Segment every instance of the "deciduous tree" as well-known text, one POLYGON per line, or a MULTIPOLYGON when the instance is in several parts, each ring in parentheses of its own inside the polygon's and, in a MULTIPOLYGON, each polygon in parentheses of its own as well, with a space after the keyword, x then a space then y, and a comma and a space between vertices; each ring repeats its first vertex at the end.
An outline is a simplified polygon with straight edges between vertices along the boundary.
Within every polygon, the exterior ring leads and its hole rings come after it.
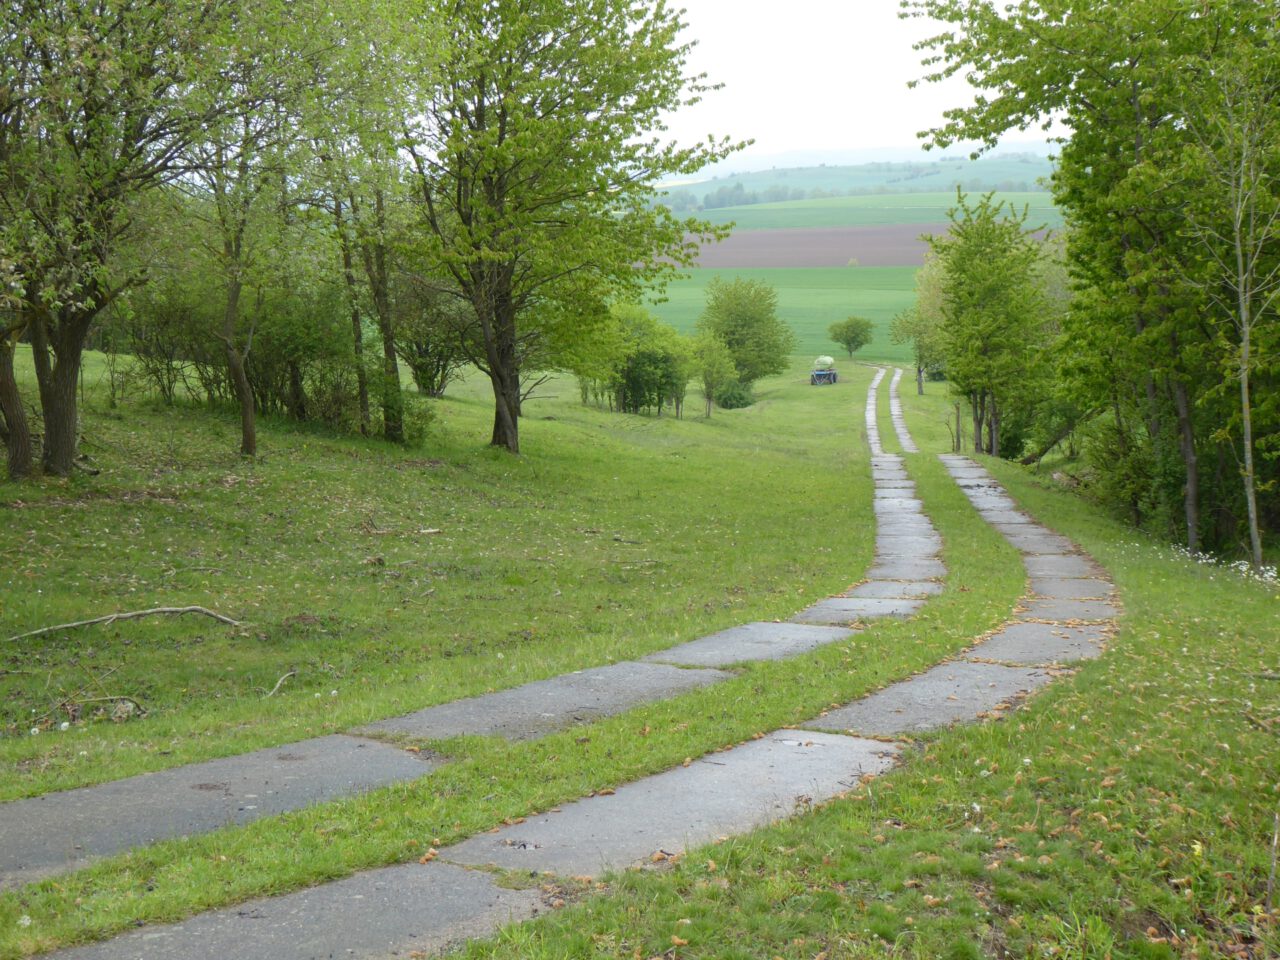
POLYGON ((699 331, 722 341, 727 347, 736 369, 739 382, 748 387, 762 377, 779 373, 786 369, 789 357, 795 346, 795 334, 777 315, 777 293, 773 287, 761 281, 742 278, 727 280, 715 276, 707 286, 707 304, 698 322, 699 331))
POLYGON ((233 30, 231 0, 106 0, 91 4, 58 0, 17 0, 4 5, 0 27, 1 91, 0 204, 5 219, 4 242, 22 285, 16 323, 30 335, 44 421, 43 463, 47 473, 64 476, 72 470, 78 439, 76 389, 83 349, 96 316, 140 278, 115 271, 112 254, 131 225, 130 204, 140 194, 184 172, 183 150, 227 110, 233 96, 214 82, 222 56, 216 52, 233 30))
POLYGON ((417 107, 406 120, 405 145, 413 158, 425 253, 438 262, 475 317, 474 361, 491 380, 495 403, 492 443, 518 453, 522 366, 531 355, 553 364, 546 345, 571 341, 566 331, 587 328, 603 315, 602 304, 617 296, 633 296, 692 260, 698 241, 720 232, 705 222, 676 219, 666 207, 654 203, 660 179, 694 171, 732 149, 726 141, 683 148, 655 137, 663 114, 697 98, 703 83, 685 74, 689 45, 681 41, 679 13, 662 1, 647 6, 620 0, 430 0, 424 10, 448 23, 453 37, 416 78, 417 107))
POLYGON ((855 352, 871 342, 873 331, 873 324, 869 319, 857 316, 852 316, 832 324, 829 328, 829 335, 832 340, 846 349, 851 359, 855 352))

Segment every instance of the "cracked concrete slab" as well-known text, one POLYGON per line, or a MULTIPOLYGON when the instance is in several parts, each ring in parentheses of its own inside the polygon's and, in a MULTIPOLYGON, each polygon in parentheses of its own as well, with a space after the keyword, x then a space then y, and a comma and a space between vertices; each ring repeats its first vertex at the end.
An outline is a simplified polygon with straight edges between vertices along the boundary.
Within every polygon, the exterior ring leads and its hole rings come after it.
POLYGON ((1006 534, 1006 539, 1016 548, 1025 553, 1045 555, 1050 554, 1069 554, 1077 552, 1073 543, 1064 537, 1054 534, 1047 535, 1039 534, 1018 534, 1010 535, 1006 534))
POLYGON ((878 500, 910 498, 914 496, 915 484, 909 481, 883 481, 877 480, 874 491, 873 498, 878 500))
POLYGON ((882 523, 878 526, 877 537, 878 542, 884 538, 907 536, 935 537, 937 533, 933 525, 923 518, 917 519, 897 519, 882 523))
POLYGON ((1039 664, 1062 663, 1095 658, 1101 655, 1106 634, 1102 626, 1069 626, 1031 622, 1016 622, 1006 626, 998 633, 974 647, 964 658, 974 660, 992 660, 1026 664, 1039 664))
POLYGON ((725 835, 737 834, 782 819, 855 786, 863 775, 880 773, 894 762, 896 745, 804 730, 780 730, 763 738, 705 756, 690 764, 619 787, 614 794, 591 797, 494 833, 482 834, 440 852, 446 861, 530 871, 548 871, 564 876, 597 876, 605 871, 645 864, 658 851, 676 855, 725 835))
POLYGON ((867 579, 882 579, 923 580, 946 577, 947 569, 940 559, 928 558, 893 558, 876 562, 866 573, 867 579))
POLYGON ((354 960, 436 954, 467 939, 490 935, 508 922, 528 919, 540 912, 541 898, 539 891, 503 889, 485 873, 438 862, 378 869, 279 897, 264 898, 196 916, 176 924, 143 927, 106 942, 63 951, 50 955, 61 960, 288 960, 313 960, 338 957, 354 960))
POLYGON ((645 657, 644 661, 672 663, 693 666, 721 667, 747 661, 778 660, 809 652, 819 647, 854 636, 856 631, 845 628, 799 624, 787 622, 753 622, 725 630, 645 657))
POLYGON ((942 550, 942 537, 935 535, 930 536, 902 534, 876 536, 876 557, 931 557, 942 550))
POLYGON ((940 664, 921 674, 890 686, 851 704, 825 713, 820 717, 803 725, 808 728, 845 731, 866 735, 885 735, 941 729, 956 723, 971 721, 1005 703, 1037 689, 1052 680, 1050 675, 1039 668, 957 661, 940 664))
POLYGON ((991 494, 981 494, 970 492, 968 498, 973 506, 980 512, 994 514, 1007 512, 1011 514, 1020 511, 1017 503, 1007 496, 991 494))
POLYGON ((1002 512, 998 523, 1001 528, 1013 533, 1044 529, 1033 520, 1024 514, 1016 512, 1002 512))
POLYGON ((869 580, 846 591, 842 596, 853 597, 911 599, 942 594, 944 587, 940 582, 932 581, 869 580))
POLYGON ((0 889, 85 865, 86 861, 166 839, 201 834, 422 776, 441 765, 438 759, 360 737, 332 735, 77 789, 0 804, 0 889))
POLYGON ((1052 577, 1075 578, 1102 577, 1104 573, 1100 567, 1082 555, 1027 555, 1022 559, 1030 577, 1052 577))
POLYGON ((1023 601, 1024 610, 1018 614, 1018 619, 1032 619, 1062 622, 1067 621, 1108 621, 1114 619, 1119 612, 1114 605, 1105 601, 1093 600, 1043 598, 1034 598, 1023 601))
POLYGON ((672 697, 696 688, 727 679, 732 675, 718 670, 687 669, 663 664, 627 661, 579 671, 472 698, 455 701, 369 725, 366 730, 405 733, 424 739, 441 739, 463 735, 496 735, 511 740, 533 739, 570 726, 621 713, 640 704, 672 697))
POLYGON ((873 500, 873 508, 878 515, 885 514, 900 514, 923 515, 923 505, 921 500, 915 498, 896 497, 890 498, 873 500))
POLYGON ((884 617, 907 617, 913 615, 925 601, 913 599, 857 598, 833 597, 820 601, 805 609, 792 618, 797 623, 837 624, 884 617))
POLYGON ((1031 589, 1034 594, 1045 597, 1057 599, 1105 599, 1111 596, 1114 591, 1110 583, 1100 579, 1074 578, 1048 578, 1032 577, 1031 582, 1031 589))
POLYGON ((1037 524, 1027 521, 1017 521, 1003 514, 998 517, 984 515, 983 519, 995 529, 1007 538, 1013 536, 1055 536, 1052 532, 1037 524))

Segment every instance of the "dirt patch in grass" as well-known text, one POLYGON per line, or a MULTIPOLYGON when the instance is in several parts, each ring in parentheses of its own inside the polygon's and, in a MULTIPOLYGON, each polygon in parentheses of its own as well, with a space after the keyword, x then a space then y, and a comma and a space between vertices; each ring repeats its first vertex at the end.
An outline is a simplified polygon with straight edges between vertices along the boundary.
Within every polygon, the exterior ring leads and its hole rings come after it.
POLYGON ((862 266, 921 266, 928 245, 920 238, 922 234, 946 232, 947 224, 940 223, 744 231, 737 231, 720 243, 704 247, 699 258, 699 266, 706 268, 840 267, 850 265, 851 260, 862 266))

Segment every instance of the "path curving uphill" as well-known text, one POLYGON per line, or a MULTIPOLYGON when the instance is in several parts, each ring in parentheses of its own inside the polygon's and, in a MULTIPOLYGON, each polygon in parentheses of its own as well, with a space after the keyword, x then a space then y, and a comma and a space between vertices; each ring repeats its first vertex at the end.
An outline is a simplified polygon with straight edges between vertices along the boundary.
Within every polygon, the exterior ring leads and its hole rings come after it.
MULTIPOLYGON (((951 660, 793 729, 784 729, 676 767, 443 849, 436 860, 372 870, 330 884, 198 915, 181 923, 133 931, 116 939, 55 954, 70 960, 245 958, 381 957, 399 953, 429 954, 547 910, 541 891, 505 889, 495 881, 494 868, 581 878, 677 855, 694 846, 794 815, 799 807, 831 798, 894 766, 903 745, 876 738, 933 729, 987 715, 1049 681, 1049 667, 1099 654, 1115 612, 1111 585, 1101 570, 1067 541, 1026 517, 984 469, 965 457, 942 458, 979 513, 1021 551, 1033 590, 1008 623, 951 660)), ((884 454, 876 428, 877 389, 886 371, 879 370, 868 393, 866 420, 875 483, 876 559, 866 581, 841 596, 821 601, 782 624, 750 623, 626 664, 568 675, 491 696, 507 698, 508 722, 487 730, 513 739, 540 734, 518 718, 538 712, 540 720, 563 727, 567 714, 556 713, 549 722, 540 712, 605 678, 642 675, 648 666, 691 674, 691 683, 720 682, 734 663, 793 655, 849 636, 868 618, 912 615, 929 595, 942 592, 941 539, 923 510, 901 456, 884 454)), ((500 708, 501 699, 475 698, 384 723, 414 730, 466 729, 500 708)), ((900 442, 911 439, 899 417, 894 419, 900 442)), ((647 700, 661 696, 659 682, 647 700)))

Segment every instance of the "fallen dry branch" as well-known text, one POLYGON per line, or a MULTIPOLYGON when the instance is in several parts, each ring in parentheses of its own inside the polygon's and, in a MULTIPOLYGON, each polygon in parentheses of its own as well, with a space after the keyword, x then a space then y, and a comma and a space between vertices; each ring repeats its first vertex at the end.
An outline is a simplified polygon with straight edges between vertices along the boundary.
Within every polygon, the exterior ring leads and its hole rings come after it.
POLYGON ((274 687, 265 695, 263 699, 269 698, 275 694, 288 679, 296 675, 297 671, 295 670, 291 670, 279 678, 274 687))
POLYGON ((130 620, 155 615, 169 615, 200 614, 232 626, 241 626, 240 622, 208 609, 200 606, 188 606, 184 607, 161 607, 144 610, 118 613, 86 620, 46 627, 8 638, 5 642, 13 642, 64 630, 99 624, 110 624, 120 620, 130 620))

